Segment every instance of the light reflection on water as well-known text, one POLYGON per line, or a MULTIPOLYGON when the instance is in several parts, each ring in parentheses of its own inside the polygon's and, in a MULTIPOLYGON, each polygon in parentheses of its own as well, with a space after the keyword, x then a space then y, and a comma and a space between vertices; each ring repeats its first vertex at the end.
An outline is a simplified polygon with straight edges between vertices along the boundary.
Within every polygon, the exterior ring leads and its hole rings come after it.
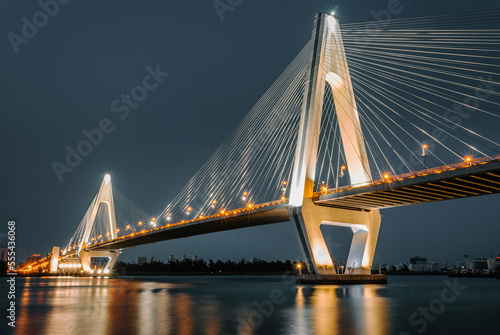
POLYGON ((343 333, 378 334, 390 334, 387 316, 387 301, 377 295, 377 290, 383 289, 383 286, 375 285, 368 285, 344 286, 328 285, 326 286, 298 286, 295 301, 295 306, 293 310, 295 323, 291 324, 289 328, 284 331, 288 334, 339 334, 343 333))
MULTIPOLYGON (((295 285, 292 277, 266 276, 184 277, 153 277, 118 279, 94 278, 17 278, 17 334, 248 334, 398 334, 402 331, 417 335, 418 328, 408 322, 409 316, 423 306, 440 296, 446 277, 420 278, 409 277, 390 278, 388 285, 319 286, 295 285)), ((500 281, 479 279, 467 282, 467 289, 434 320, 428 323, 425 334, 444 333, 466 333, 468 326, 457 324, 457 318, 472 319, 482 326, 469 325, 471 330, 494 334, 495 317, 500 311, 500 281)), ((2 283, 0 288, 7 289, 6 285, 2 283)), ((0 330, 7 329, 3 323, 0 330)))

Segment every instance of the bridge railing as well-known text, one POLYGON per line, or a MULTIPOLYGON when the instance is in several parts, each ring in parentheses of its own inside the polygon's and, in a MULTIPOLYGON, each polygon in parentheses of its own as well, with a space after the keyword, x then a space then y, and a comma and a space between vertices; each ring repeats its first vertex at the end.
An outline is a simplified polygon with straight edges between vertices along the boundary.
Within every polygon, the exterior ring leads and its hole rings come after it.
POLYGON ((431 168, 393 176, 388 173, 383 175, 382 178, 366 182, 343 186, 336 188, 330 188, 314 193, 314 196, 318 196, 327 194, 338 193, 345 191, 368 186, 378 185, 395 181, 399 181, 403 180, 432 174, 436 174, 461 168, 469 167, 473 165, 477 165, 500 160, 500 155, 477 158, 468 157, 462 162, 431 168))

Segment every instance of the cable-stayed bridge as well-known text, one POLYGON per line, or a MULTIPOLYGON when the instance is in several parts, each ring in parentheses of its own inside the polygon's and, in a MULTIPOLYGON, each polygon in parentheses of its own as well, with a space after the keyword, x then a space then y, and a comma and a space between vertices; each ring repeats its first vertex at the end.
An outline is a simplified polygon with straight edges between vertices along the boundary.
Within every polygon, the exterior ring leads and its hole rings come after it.
POLYGON ((106 175, 99 191, 67 246, 62 249, 55 247, 51 259, 46 259, 34 266, 44 266, 52 272, 63 270, 91 272, 98 270, 107 272, 117 259, 120 249, 166 240, 239 228, 289 221, 293 224, 309 270, 312 274, 336 274, 338 269, 319 228, 324 224, 350 228, 353 234, 347 265, 356 274, 370 273, 381 222, 379 210, 397 206, 498 193, 500 189, 500 70, 500 49, 499 10, 414 19, 394 20, 377 29, 367 29, 367 23, 341 25, 332 14, 316 14, 312 38, 226 140, 179 193, 158 215, 150 216, 111 186, 111 177, 106 175))

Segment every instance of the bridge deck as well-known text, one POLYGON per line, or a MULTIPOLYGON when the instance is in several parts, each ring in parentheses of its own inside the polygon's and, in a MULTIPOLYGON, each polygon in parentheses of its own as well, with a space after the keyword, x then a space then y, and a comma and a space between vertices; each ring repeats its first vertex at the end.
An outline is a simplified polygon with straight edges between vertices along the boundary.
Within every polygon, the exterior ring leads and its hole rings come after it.
POLYGON ((357 210, 365 210, 380 209, 429 202, 491 194, 500 192, 500 156, 474 160, 469 163, 465 162, 416 172, 415 173, 390 177, 374 181, 368 185, 350 186, 329 190, 323 193, 316 193, 312 200, 318 205, 357 210))
POLYGON ((132 237, 128 237, 120 238, 93 246, 89 246, 86 250, 116 250, 150 243, 192 236, 248 227, 275 223, 284 222, 289 220, 287 206, 286 202, 267 206, 253 210, 236 214, 231 214, 226 217, 215 217, 196 221, 168 228, 158 228, 154 230, 143 233, 139 233, 132 237))
MULTIPOLYGON (((467 162, 420 171, 414 173, 390 177, 374 181, 366 185, 353 185, 335 189, 330 189, 326 192, 315 194, 313 198, 314 203, 321 206, 327 206, 352 210, 367 210, 387 208, 427 202, 491 194, 500 192, 500 156, 490 158, 478 159, 471 162, 467 162)), ((287 203, 283 202, 276 203, 268 203, 251 210, 230 212, 223 216, 215 216, 204 219, 198 219, 183 223, 179 223, 166 227, 161 227, 140 233, 120 237, 114 240, 89 246, 86 250, 115 250, 162 241, 216 232, 289 221, 287 203)))

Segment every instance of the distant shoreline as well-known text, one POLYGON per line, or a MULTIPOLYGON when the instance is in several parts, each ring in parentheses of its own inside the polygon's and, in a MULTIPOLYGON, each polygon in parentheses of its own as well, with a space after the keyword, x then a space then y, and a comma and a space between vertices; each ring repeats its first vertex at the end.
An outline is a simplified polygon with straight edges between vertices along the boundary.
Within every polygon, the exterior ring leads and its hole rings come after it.
POLYGON ((145 272, 143 273, 136 273, 117 275, 115 277, 142 276, 235 276, 239 275, 252 276, 257 276, 270 275, 274 276, 285 275, 295 275, 291 273, 275 272, 212 272, 214 273, 208 272, 145 272))
MULTIPOLYGON (((216 273, 204 272, 145 272, 143 273, 133 273, 129 274, 115 275, 111 274, 105 277, 112 278, 132 277, 149 276, 214 276, 239 276, 237 275, 246 276, 281 276, 285 275, 287 276, 296 275, 290 272, 289 273, 277 272, 220 272, 216 273)), ((14 277, 82 277, 93 277, 86 275, 71 275, 53 274, 44 273, 40 274, 29 274, 31 275, 18 274, 14 277)), ((9 277, 13 276, 8 274, 1 274, 0 277, 9 277)))
POLYGON ((448 272, 422 272, 404 271, 400 271, 402 272, 397 271, 395 272, 388 272, 387 274, 388 276, 397 275, 410 275, 425 276, 429 276, 429 275, 433 276, 437 275, 441 276, 444 275, 448 275, 448 272))
MULTIPOLYGON (((295 276, 297 273, 291 272, 138 272, 122 274, 112 274, 105 277, 112 278, 135 277, 148 276, 209 276, 213 277, 222 276, 295 276)), ((407 271, 401 272, 390 272, 385 274, 388 276, 444 276, 466 278, 499 278, 493 274, 489 275, 454 274, 446 272, 417 272, 407 271)), ((17 273, 16 277, 91 277, 93 276, 88 276, 52 274, 46 274, 48 273, 26 275, 17 273)), ((13 276, 8 274, 1 274, 0 277, 9 277, 13 276)))

